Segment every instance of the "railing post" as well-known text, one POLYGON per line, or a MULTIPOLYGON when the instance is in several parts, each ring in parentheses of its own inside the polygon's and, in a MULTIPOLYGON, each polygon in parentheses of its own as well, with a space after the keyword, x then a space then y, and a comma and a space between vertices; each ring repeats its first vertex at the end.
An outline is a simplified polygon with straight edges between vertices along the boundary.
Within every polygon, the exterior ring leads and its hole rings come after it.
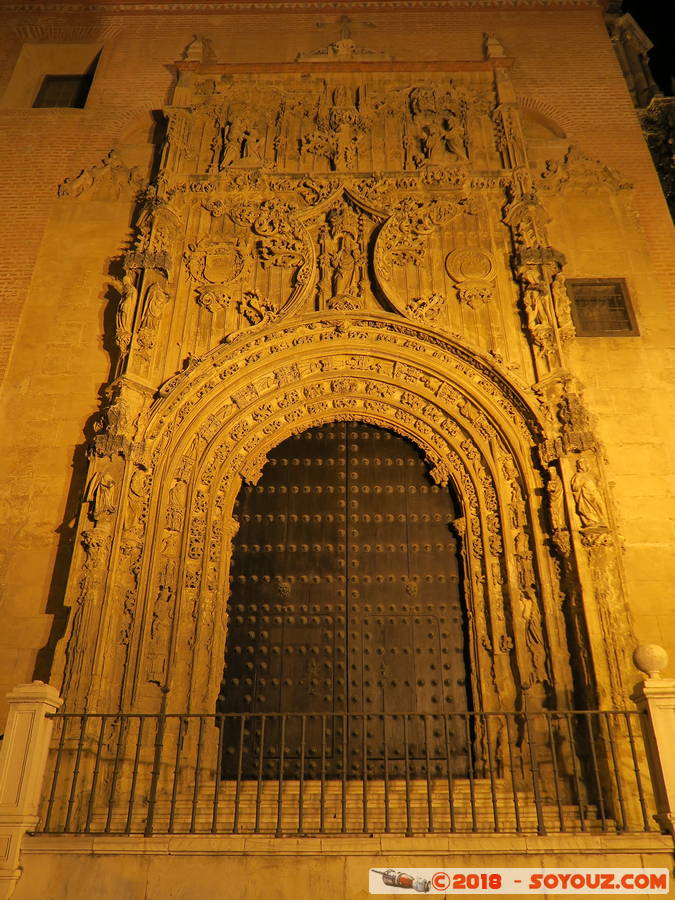
POLYGON ((675 838, 675 754, 672 750, 675 746, 675 679, 663 679, 660 673, 668 664, 667 652, 657 645, 642 645, 633 653, 633 661, 637 668, 646 674, 647 678, 635 686, 632 697, 643 717, 642 725, 657 809, 655 821, 675 838))
POLYGON ((63 702, 55 688, 40 681, 19 685, 7 695, 10 707, 4 738, 0 744, 0 900, 7 900, 12 894, 20 875, 19 858, 22 839, 26 831, 33 830, 38 822, 38 810, 53 724, 47 714, 56 712, 63 702))

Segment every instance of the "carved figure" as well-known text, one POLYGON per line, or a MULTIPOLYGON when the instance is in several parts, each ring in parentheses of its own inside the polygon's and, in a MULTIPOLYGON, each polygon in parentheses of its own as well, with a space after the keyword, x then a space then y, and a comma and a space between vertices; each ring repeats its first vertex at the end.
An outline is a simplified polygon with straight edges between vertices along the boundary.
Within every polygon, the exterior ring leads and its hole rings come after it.
POLYGON ((241 158, 248 162, 257 164, 263 162, 263 137, 254 125, 250 125, 244 131, 242 145, 241 158))
POLYGON ((100 199, 118 200, 125 193, 133 193, 139 190, 141 186, 141 177, 139 167, 129 168, 123 163, 115 150, 111 150, 108 155, 100 163, 84 169, 79 175, 66 178, 59 188, 58 193, 59 197, 77 198, 96 189, 96 196, 100 199))
POLYGON ((264 138, 253 123, 248 124, 238 121, 229 121, 218 128, 215 140, 211 169, 216 168, 220 171, 234 165, 259 165, 263 162, 264 138))
POLYGON ((576 472, 571 481, 571 487, 578 515, 583 527, 589 527, 601 525, 606 525, 606 518, 603 500, 597 484, 589 470, 587 461, 582 458, 577 461, 576 472))
POLYGON ((105 519, 109 517, 115 512, 116 508, 114 496, 115 492, 116 482, 110 473, 105 473, 97 478, 92 493, 91 516, 95 524, 98 525, 105 519))
POLYGON ((125 521, 125 527, 133 531, 139 532, 143 531, 142 518, 145 497, 147 473, 140 468, 136 468, 132 475, 130 480, 127 501, 127 515, 125 521))
POLYGON ((546 486, 549 502, 549 509, 552 528, 552 537, 555 545, 564 557, 570 554, 570 538, 565 516, 564 495, 563 483, 555 468, 548 468, 548 481, 546 486))
POLYGON ((567 341, 574 337, 576 333, 571 314, 571 301, 566 286, 564 276, 559 273, 554 279, 552 283, 552 293, 556 316, 559 328, 559 332, 562 342, 567 341))
POLYGON ((362 255, 360 246, 355 236, 346 230, 339 238, 337 250, 331 256, 331 263, 333 267, 332 288, 334 296, 345 294, 358 294, 360 286, 361 264, 362 255))
POLYGON ((138 293, 131 270, 126 270, 121 282, 120 297, 116 312, 116 342, 123 356, 127 351, 131 340, 131 331, 138 298, 138 293))
POLYGON ((158 330, 164 308, 170 298, 165 289, 157 281, 149 286, 146 292, 142 322, 142 328, 147 331, 154 332, 158 330))

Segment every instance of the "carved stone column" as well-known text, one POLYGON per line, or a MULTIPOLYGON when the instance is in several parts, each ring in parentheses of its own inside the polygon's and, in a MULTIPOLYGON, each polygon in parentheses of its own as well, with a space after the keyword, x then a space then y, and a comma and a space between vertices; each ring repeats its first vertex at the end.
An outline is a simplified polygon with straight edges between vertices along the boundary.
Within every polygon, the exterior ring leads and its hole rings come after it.
POLYGON ((22 838, 26 831, 34 829, 38 821, 38 809, 53 723, 46 715, 56 712, 63 702, 55 688, 40 681, 20 685, 7 695, 10 706, 6 729, 0 749, 0 900, 7 900, 13 892, 21 871, 19 867, 19 856, 22 838))
POLYGON ((675 755, 672 750, 675 745, 675 679, 662 679, 660 672, 667 665, 668 657, 665 651, 657 645, 640 645, 632 655, 635 666, 647 675, 646 679, 635 686, 632 697, 640 712, 644 714, 643 730, 657 809, 655 821, 675 838, 675 755))

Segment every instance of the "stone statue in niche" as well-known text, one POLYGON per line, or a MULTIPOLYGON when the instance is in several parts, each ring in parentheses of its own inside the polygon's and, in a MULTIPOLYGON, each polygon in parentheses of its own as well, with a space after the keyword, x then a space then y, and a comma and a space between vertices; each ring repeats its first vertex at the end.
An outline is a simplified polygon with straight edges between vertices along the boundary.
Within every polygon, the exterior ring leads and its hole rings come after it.
POLYGON ((89 493, 90 503, 90 517, 97 526, 113 515, 116 510, 115 497, 116 481, 110 473, 105 473, 102 475, 98 474, 94 476, 90 485, 89 493))
POLYGON ((556 353, 555 338, 555 333, 547 307, 548 296, 546 287, 542 280, 536 266, 521 266, 516 273, 521 285, 523 304, 529 333, 533 342, 540 350, 545 357, 554 357, 556 353))
POLYGON ((328 216, 329 232, 335 248, 330 255, 330 261, 332 268, 332 275, 331 284, 333 296, 348 295, 359 295, 361 291, 361 283, 363 275, 363 266, 365 262, 364 254, 356 233, 358 229, 358 222, 348 223, 344 214, 340 210, 335 210, 328 216))
POLYGON ((116 331, 115 335, 116 343, 122 356, 126 355, 131 341, 133 321, 138 299, 138 293, 135 283, 133 274, 131 270, 126 270, 119 287, 120 297, 116 312, 116 331))
POLYGON ((142 328, 152 331, 156 331, 160 323, 164 307, 168 301, 169 297, 166 291, 161 284, 156 282, 151 284, 146 293, 142 320, 141 324, 142 328))
POLYGON ((565 516, 564 495, 564 489, 562 481, 554 467, 547 470, 548 478, 546 486, 549 503, 549 509, 552 528, 552 538, 555 545, 564 556, 570 555, 570 539, 565 516))
POLYGON ((317 298, 320 304, 325 304, 332 308, 358 309, 364 292, 367 267, 367 255, 363 230, 363 218, 347 204, 342 204, 327 212, 325 223, 319 229, 318 241, 319 249, 317 262, 319 276, 317 286, 317 298))
POLYGON ((160 325, 164 309, 169 301, 169 295, 160 283, 154 282, 148 288, 145 294, 140 328, 138 334, 138 351, 140 356, 147 361, 151 350, 154 346, 155 339, 160 325))
POLYGON ((130 531, 142 534, 144 527, 144 507, 146 498, 147 476, 147 472, 140 468, 135 468, 130 480, 127 498, 127 509, 125 521, 125 528, 130 531))
POLYGON ((571 481, 571 486, 576 508, 582 527, 587 528, 607 527, 606 514, 603 499, 595 479, 591 473, 586 459, 582 458, 577 461, 576 468, 577 470, 571 481))

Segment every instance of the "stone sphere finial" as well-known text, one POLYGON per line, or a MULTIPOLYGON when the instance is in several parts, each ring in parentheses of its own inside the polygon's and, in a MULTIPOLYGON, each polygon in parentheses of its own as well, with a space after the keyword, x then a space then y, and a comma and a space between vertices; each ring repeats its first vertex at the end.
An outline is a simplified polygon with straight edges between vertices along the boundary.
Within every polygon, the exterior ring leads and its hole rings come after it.
POLYGON ((660 678, 662 672, 668 664, 668 656, 665 650, 660 646, 656 644, 645 644, 637 647, 632 656, 633 662, 637 669, 644 673, 650 678, 660 678))

